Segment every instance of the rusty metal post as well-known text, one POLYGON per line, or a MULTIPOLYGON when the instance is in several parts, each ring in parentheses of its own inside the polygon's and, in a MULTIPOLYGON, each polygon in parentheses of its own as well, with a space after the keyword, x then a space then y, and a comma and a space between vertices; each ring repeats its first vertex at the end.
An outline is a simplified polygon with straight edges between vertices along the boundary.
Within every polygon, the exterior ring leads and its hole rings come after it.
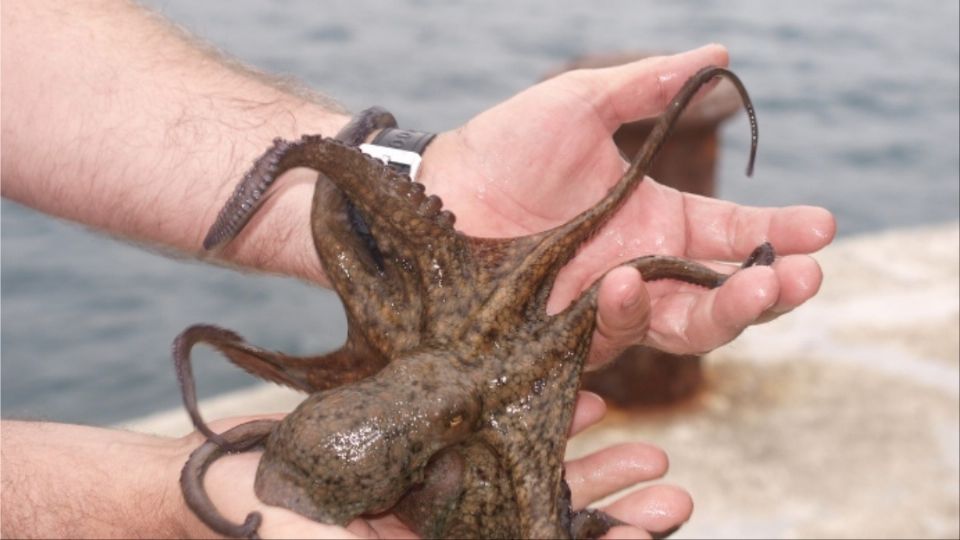
MULTIPOLYGON (((724 79, 684 112, 671 136, 654 162, 650 175, 658 181, 683 191, 710 196, 715 193, 715 168, 719 144, 718 129, 722 122, 741 108, 738 92, 724 79)), ((702 380, 701 357, 692 355, 673 355, 643 346, 635 346, 628 349, 606 368, 585 375, 583 388, 596 392, 615 405, 626 408, 670 403, 691 395, 699 386, 702 380)), ((614 139, 624 156, 634 156, 652 129, 654 118, 623 125, 614 135, 614 139)), ((591 56, 576 60, 552 73, 551 76, 572 69, 607 67, 641 59, 650 55, 640 54, 619 54, 603 56, 591 56)))

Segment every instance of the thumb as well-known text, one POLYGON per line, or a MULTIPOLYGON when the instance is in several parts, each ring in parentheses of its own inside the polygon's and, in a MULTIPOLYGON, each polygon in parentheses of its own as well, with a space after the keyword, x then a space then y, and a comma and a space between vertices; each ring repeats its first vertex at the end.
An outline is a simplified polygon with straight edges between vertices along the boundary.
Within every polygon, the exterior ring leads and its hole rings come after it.
POLYGON ((587 367, 597 367, 610 361, 627 347, 639 343, 644 337, 649 327, 651 307, 649 294, 638 271, 630 267, 619 267, 609 272, 602 280, 598 295, 597 325, 594 332, 591 350, 587 363, 587 367))
POLYGON ((651 57, 621 65, 607 68, 581 70, 569 73, 584 87, 602 121, 611 132, 623 124, 660 114, 686 81, 701 68, 711 65, 726 66, 729 62, 728 52, 722 45, 711 44, 675 55, 651 57))

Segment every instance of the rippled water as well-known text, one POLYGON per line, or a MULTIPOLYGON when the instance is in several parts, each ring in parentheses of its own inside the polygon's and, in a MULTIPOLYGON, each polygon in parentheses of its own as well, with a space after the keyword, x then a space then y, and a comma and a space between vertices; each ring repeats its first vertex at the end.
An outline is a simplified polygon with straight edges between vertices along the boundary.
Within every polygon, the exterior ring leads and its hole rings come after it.
MULTIPOLYGON (((288 73, 339 99, 354 111, 378 103, 393 111, 404 126, 435 130, 448 129, 536 81, 540 76, 573 57, 600 52, 681 50, 716 41, 730 47, 733 67, 745 81, 757 106, 761 129, 761 147, 755 180, 741 178, 747 140, 745 122, 740 118, 727 124, 719 180, 720 196, 744 203, 774 205, 806 203, 826 206, 837 214, 841 235, 958 218, 960 62, 957 1, 952 0, 915 2, 852 1, 840 2, 610 2, 600 3, 550 1, 449 3, 440 1, 210 2, 152 0, 146 3, 236 57, 272 72, 288 73)), ((171 339, 186 325, 204 320, 233 328, 260 345, 299 355, 329 349, 339 345, 346 327, 334 294, 286 279, 248 276, 153 254, 42 216, 4 201, 2 207, 2 406, 4 414, 103 424, 180 403, 168 351, 171 339)), ((238 387, 251 379, 212 355, 198 361, 203 395, 238 387)))

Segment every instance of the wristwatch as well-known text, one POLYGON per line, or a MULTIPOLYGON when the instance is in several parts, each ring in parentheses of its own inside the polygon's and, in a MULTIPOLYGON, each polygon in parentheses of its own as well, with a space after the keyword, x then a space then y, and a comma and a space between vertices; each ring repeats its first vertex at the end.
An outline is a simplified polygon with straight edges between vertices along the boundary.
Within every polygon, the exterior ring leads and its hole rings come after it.
POLYGON ((364 153, 380 160, 401 174, 405 174, 415 180, 422 160, 422 154, 435 137, 434 133, 425 132, 395 128, 385 128, 377 134, 370 143, 359 145, 359 149, 364 153))

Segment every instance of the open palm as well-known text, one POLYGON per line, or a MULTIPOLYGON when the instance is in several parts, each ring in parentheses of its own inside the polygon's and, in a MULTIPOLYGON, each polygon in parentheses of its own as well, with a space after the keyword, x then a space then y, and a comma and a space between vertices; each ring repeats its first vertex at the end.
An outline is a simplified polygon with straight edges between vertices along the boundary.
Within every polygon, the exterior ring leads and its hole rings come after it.
MULTIPOLYGON (((791 310, 816 294, 822 277, 818 264, 806 255, 830 243, 836 227, 828 211, 814 207, 752 208, 684 193, 647 179, 609 222, 559 275, 548 308, 556 312, 617 264, 642 255, 663 254, 707 261, 739 263, 761 242, 771 241, 781 258, 771 267, 751 267, 712 292, 679 283, 659 283, 643 286, 637 272, 628 268, 615 269, 604 278, 591 362, 603 362, 628 345, 641 342, 676 354, 708 351, 731 340, 746 327, 791 310)), ((541 83, 476 116, 460 128, 440 135, 427 154, 422 181, 458 215, 457 228, 473 236, 512 237, 543 231, 562 224, 601 198, 627 167, 611 136, 621 124, 659 114, 689 76, 707 65, 727 65, 727 53, 721 46, 707 46, 684 54, 653 58, 613 68, 572 71, 541 83)))

